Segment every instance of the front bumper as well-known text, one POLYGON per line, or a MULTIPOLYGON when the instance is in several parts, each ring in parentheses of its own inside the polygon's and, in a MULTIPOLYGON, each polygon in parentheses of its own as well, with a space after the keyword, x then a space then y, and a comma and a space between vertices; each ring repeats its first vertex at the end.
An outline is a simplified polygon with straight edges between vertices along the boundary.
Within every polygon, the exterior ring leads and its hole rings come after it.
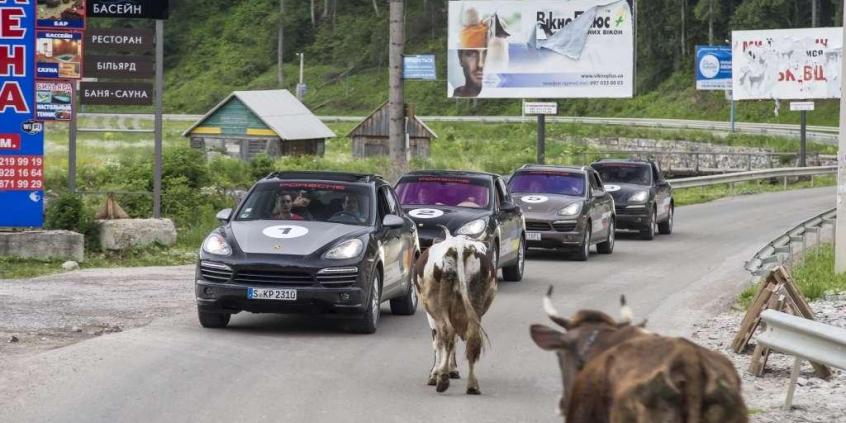
POLYGON ((566 247, 578 247, 582 242, 584 238, 585 228, 585 219, 560 220, 526 219, 527 245, 530 248, 547 248, 552 249, 566 247), (540 234, 540 240, 534 240, 530 239, 534 233, 540 234))
POLYGON ((247 299, 247 291, 249 287, 238 284, 216 283, 198 279, 195 285, 196 300, 199 309, 203 311, 233 313, 244 311, 259 313, 302 314, 322 314, 353 317, 364 312, 367 306, 363 301, 367 294, 359 287, 335 288, 317 287, 293 287, 278 285, 262 285, 261 288, 297 289, 297 299, 293 301, 261 300, 247 299))
POLYGON ((648 205, 619 205, 615 207, 616 215, 616 229, 633 230, 640 230, 649 227, 649 211, 650 209, 648 205))

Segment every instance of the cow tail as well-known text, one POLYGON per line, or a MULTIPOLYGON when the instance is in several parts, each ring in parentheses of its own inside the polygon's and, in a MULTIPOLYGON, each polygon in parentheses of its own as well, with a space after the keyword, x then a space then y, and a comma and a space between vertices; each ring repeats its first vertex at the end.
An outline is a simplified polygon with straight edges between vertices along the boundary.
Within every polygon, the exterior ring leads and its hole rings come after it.
POLYGON ((457 264, 457 268, 461 298, 468 318, 468 324, 475 328, 470 330, 478 330, 486 337, 488 337, 481 325, 481 320, 476 311, 470 298, 469 287, 465 271, 465 263, 464 256, 465 240, 461 237, 458 238, 462 240, 456 244, 458 245, 457 251, 458 255, 457 264))

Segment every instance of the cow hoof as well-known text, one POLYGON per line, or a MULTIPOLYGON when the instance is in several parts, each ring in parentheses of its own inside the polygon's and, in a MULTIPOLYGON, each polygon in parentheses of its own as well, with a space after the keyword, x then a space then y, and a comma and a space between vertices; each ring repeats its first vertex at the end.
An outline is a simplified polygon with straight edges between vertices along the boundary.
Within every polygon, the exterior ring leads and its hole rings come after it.
POLYGON ((481 393, 480 389, 477 387, 468 387, 466 391, 466 394, 469 395, 480 395, 481 393))
POLYGON ((445 391, 449 388, 450 381, 449 380, 448 374, 442 374, 438 376, 438 378, 436 388, 437 393, 441 393, 445 391))
POLYGON ((436 384, 436 378, 433 374, 433 376, 430 376, 427 381, 427 385, 431 386, 435 386, 436 384))
POLYGON ((458 370, 454 370, 449 372, 449 377, 452 379, 460 379, 460 374, 458 370))

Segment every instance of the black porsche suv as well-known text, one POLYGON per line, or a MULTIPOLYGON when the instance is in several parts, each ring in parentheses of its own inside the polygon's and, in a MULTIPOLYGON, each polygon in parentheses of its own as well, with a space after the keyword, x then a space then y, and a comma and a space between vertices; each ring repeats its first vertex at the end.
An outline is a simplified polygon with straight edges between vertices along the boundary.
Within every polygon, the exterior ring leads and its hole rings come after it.
POLYGON ((664 178, 657 164, 653 161, 630 159, 604 159, 593 163, 591 167, 597 171, 605 185, 605 189, 614 197, 618 222, 617 229, 638 230, 643 239, 652 240, 657 233, 666 234, 672 233, 674 218, 674 204, 671 186, 664 178))
POLYGON ((389 300, 393 314, 414 315, 417 305, 416 292, 412 285, 413 263, 420 250, 414 223, 402 210, 391 186, 377 175, 323 172, 279 172, 270 174, 254 185, 236 210, 227 209, 217 213, 222 225, 208 236, 202 245, 195 280, 199 320, 203 327, 221 328, 228 324, 231 314, 246 311, 261 313, 315 313, 351 319, 357 332, 374 333, 379 319, 381 302, 389 300))
POLYGON ((581 167, 550 165, 533 165, 529 164, 517 169, 509 180, 509 189, 515 203, 519 204, 525 214, 527 243, 530 248, 563 249, 575 253, 575 258, 580 261, 588 260, 591 246, 595 244, 598 253, 611 254, 614 248, 616 219, 613 199, 605 190, 596 172, 591 167, 581 167))
POLYGON ((502 268, 503 279, 507 281, 520 281, 523 276, 526 245, 523 216, 519 206, 512 202, 503 179, 500 175, 482 172, 433 170, 410 172, 401 177, 395 187, 404 211, 416 222, 421 248, 427 248, 445 236, 441 225, 449 229, 453 235, 465 235, 483 242, 495 251, 495 268, 502 268))

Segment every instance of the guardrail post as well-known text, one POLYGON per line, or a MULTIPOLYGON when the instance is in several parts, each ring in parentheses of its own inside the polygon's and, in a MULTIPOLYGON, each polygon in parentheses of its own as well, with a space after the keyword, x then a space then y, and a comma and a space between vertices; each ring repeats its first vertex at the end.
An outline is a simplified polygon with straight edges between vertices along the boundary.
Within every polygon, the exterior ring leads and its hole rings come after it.
POLYGON ((784 406, 784 410, 790 410, 792 407, 792 403, 795 390, 800 370, 801 360, 799 357, 796 357, 791 372, 791 378, 784 406))
POLYGON ((697 175, 699 174, 699 153, 695 153, 694 156, 695 162, 694 166, 694 170, 697 175))
POLYGON ((748 154, 747 157, 747 170, 751 171, 752 169, 752 154, 748 154))
POLYGON ((788 186, 788 178, 786 175, 783 179, 784 190, 787 190, 788 186))

